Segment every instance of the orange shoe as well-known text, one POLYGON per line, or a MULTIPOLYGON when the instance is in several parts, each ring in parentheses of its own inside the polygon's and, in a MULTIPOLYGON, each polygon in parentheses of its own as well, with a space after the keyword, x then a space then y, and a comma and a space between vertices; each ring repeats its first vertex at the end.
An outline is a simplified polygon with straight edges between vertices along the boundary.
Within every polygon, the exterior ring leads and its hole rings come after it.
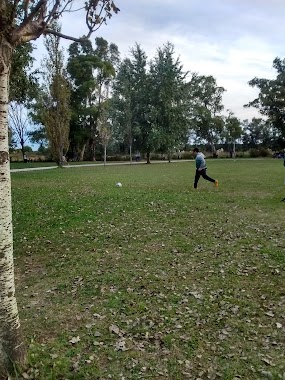
POLYGON ((214 185, 217 189, 219 186, 218 179, 217 181, 216 179, 214 185))

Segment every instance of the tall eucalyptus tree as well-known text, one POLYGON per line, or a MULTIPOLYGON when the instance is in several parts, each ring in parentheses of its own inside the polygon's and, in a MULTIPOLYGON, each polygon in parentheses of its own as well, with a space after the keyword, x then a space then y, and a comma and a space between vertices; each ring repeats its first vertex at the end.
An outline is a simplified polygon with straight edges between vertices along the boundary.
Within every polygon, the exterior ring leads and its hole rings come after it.
POLYGON ((118 47, 114 44, 110 44, 102 38, 95 38, 96 45, 95 50, 89 40, 79 45, 74 43, 69 47, 69 55, 67 69, 72 82, 72 92, 71 96, 73 112, 71 131, 72 147, 74 154, 82 160, 87 149, 88 151, 89 159, 96 160, 95 149, 97 143, 98 131, 98 122, 104 110, 104 102, 110 97, 110 84, 112 79, 115 75, 115 65, 119 56, 118 47))
MULTIPOLYGON (((60 37, 57 35, 48 35, 45 39, 45 46, 47 50, 47 56, 42 65, 44 72, 45 83, 43 90, 42 100, 43 102, 39 110, 40 112, 40 117, 45 127, 47 136, 51 150, 53 158, 60 168, 65 162, 65 156, 69 146, 69 135, 71 111, 70 108, 70 86, 67 80, 65 72, 63 49, 60 48, 60 37)), ((60 31, 60 27, 55 24, 54 29, 60 31)))
POLYGON ((134 135, 134 99, 133 101, 134 93, 133 91, 134 87, 134 82, 132 74, 132 64, 130 58, 125 58, 119 66, 117 74, 114 82, 111 103, 111 114, 114 136, 117 140, 117 141, 127 145, 129 149, 130 161, 132 163, 132 151, 134 135))
POLYGON ((150 107, 149 100, 149 79, 147 71, 147 55, 137 43, 130 51, 130 56, 124 59, 119 66, 116 78, 114 82, 112 97, 112 122, 115 138, 129 148, 130 160, 132 160, 132 156, 133 148, 147 154, 147 162, 149 162, 150 154, 152 150, 152 133, 151 126, 149 122, 150 107))

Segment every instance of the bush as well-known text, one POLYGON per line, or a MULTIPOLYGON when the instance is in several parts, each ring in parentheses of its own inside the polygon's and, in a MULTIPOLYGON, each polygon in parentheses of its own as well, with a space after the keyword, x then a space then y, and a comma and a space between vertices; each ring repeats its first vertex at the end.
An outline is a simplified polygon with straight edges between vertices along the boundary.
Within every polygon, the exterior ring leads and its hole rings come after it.
POLYGON ((194 157, 193 158, 193 153, 190 151, 184 151, 183 153, 182 151, 181 158, 184 159, 193 159, 194 157))
MULTIPOLYGON (((163 154, 155 153, 151 153, 150 159, 153 160, 162 160, 163 158, 163 154)), ((167 155, 165 153, 164 157, 165 155, 165 160, 167 159, 167 155)))
POLYGON ((248 151, 244 152, 245 151, 240 151, 236 152, 236 158, 246 158, 250 156, 248 151))
POLYGON ((24 151, 27 153, 33 152, 33 149, 29 146, 24 146, 24 151))
POLYGON ((250 157, 255 158, 255 157, 259 157, 259 150, 255 148, 251 148, 249 151, 249 153, 250 157))
POLYGON ((272 155, 272 153, 269 149, 265 148, 261 148, 260 151, 260 156, 263 157, 271 157, 272 155))
POLYGON ((265 148, 255 149, 257 148, 253 148, 249 150, 249 153, 250 157, 254 158, 259 157, 267 157, 271 156, 271 151, 270 153, 269 149, 265 148))
POLYGON ((129 161, 129 155, 113 155, 111 156, 107 156, 107 161, 129 161))

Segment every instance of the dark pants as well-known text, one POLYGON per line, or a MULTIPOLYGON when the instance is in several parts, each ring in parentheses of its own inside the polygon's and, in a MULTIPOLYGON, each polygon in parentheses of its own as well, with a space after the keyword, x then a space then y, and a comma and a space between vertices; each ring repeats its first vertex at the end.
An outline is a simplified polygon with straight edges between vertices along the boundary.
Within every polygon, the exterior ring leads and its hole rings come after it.
POLYGON ((200 178, 201 175, 205 180, 211 181, 209 182, 215 183, 215 180, 210 177, 206 174, 206 169, 203 169, 199 171, 198 168, 196 171, 194 183, 194 188, 197 188, 198 182, 200 178))

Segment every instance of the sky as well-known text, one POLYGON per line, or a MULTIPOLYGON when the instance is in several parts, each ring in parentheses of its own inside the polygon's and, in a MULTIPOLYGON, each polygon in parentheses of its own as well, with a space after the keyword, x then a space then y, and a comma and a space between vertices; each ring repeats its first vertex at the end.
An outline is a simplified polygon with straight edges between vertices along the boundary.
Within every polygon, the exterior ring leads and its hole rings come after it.
MULTIPOLYGON (((260 116, 256 109, 242 107, 257 97, 258 90, 247 85, 249 81, 255 77, 271 79, 275 77, 277 72, 271 67, 275 57, 285 58, 285 45, 284 41, 285 29, 284 17, 285 13, 285 0, 153 0, 114 0, 116 6, 120 8, 120 12, 114 16, 91 37, 91 42, 97 37, 103 37, 110 43, 115 43, 118 47, 121 54, 121 59, 130 56, 130 50, 137 42, 145 52, 149 60, 153 59, 158 48, 162 47, 167 42, 173 43, 175 52, 183 67, 184 71, 194 72, 200 75, 212 75, 216 80, 218 85, 227 89, 222 99, 226 110, 230 110, 242 120, 260 116)), ((86 34, 86 28, 84 14, 79 12, 64 15, 60 20, 62 27, 62 33, 76 37, 86 34)), ((38 64, 44 54, 42 38, 35 43, 37 47, 35 54, 38 64)), ((63 45, 67 48, 70 42, 64 40, 63 45)), ((81 4, 81 0, 75 0, 76 6, 81 4)))

